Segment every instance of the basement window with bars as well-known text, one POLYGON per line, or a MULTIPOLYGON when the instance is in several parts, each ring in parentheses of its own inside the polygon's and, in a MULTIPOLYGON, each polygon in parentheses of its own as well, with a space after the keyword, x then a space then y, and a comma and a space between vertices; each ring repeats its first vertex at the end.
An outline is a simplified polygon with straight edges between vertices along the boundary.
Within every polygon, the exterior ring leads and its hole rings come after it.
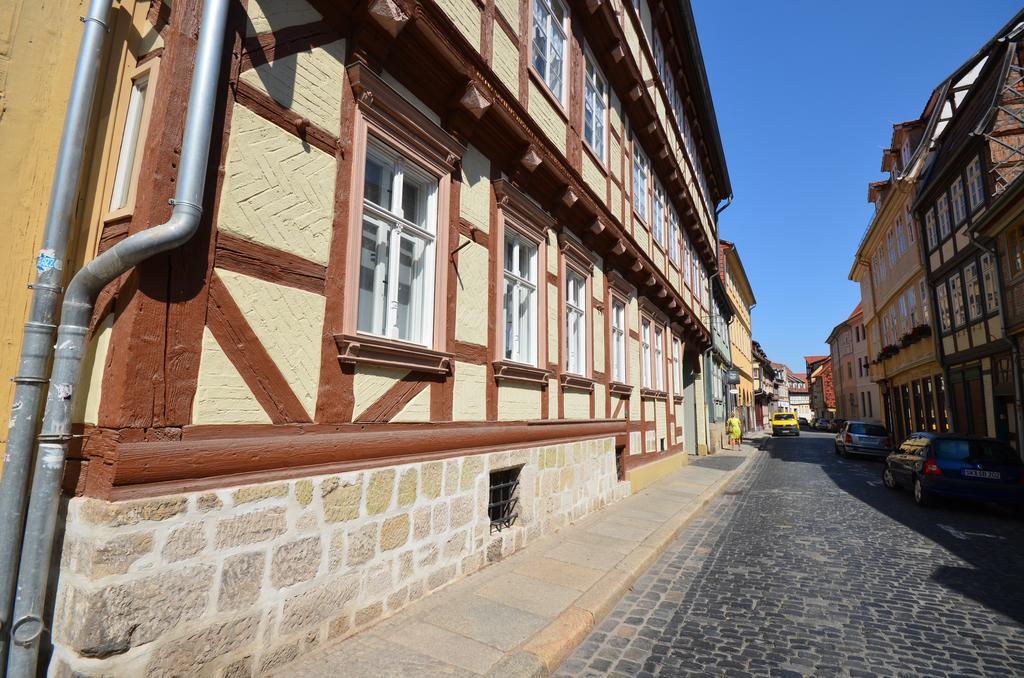
POLYGON ((519 480, 522 466, 491 472, 489 478, 489 498, 488 511, 491 533, 499 532, 512 526, 518 518, 519 492, 519 480))

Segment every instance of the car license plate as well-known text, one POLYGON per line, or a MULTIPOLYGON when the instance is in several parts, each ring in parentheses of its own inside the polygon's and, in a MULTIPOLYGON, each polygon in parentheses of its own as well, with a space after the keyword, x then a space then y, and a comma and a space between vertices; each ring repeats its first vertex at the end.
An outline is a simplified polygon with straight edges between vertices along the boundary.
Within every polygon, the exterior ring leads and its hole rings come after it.
POLYGON ((965 476, 970 477, 999 480, 1002 475, 998 472, 970 469, 966 469, 962 472, 965 476))

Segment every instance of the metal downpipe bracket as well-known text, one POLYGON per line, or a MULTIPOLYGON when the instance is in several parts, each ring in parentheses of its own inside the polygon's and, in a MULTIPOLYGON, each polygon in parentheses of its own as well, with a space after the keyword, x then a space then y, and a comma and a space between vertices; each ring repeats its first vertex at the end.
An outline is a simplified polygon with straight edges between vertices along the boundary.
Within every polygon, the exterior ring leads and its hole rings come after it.
MULTIPOLYGON (((68 285, 62 308, 52 371, 36 458, 20 562, 13 616, 20 624, 17 642, 10 646, 6 675, 11 678, 35 678, 44 632, 43 620, 61 490, 60 486, 71 430, 72 412, 90 320, 97 295, 106 285, 139 263, 155 255, 180 246, 192 237, 199 225, 223 55, 229 0, 205 0, 186 116, 174 204, 169 221, 134 234, 105 251, 79 270, 68 285)), ((102 32, 97 23, 88 21, 87 27, 102 32)))
POLYGON ((61 138, 42 241, 36 264, 37 278, 30 286, 32 292, 31 309, 24 330, 4 458, 3 473, 0 477, 0 676, 6 660, 11 630, 12 608, 25 518, 26 496, 41 405, 44 398, 56 330, 57 313, 61 300, 65 261, 75 206, 78 196, 85 148, 89 134, 89 123, 101 70, 111 0, 92 0, 86 15, 61 138))

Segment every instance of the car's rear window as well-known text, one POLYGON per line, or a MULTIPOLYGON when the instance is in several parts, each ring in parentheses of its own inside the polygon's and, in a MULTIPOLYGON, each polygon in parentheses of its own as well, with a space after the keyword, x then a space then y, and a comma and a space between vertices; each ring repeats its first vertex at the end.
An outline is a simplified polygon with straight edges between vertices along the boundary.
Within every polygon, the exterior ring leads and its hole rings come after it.
POLYGON ((887 430, 882 426, 871 424, 855 423, 849 425, 848 430, 851 434, 882 437, 888 436, 887 430))
POLYGON ((1005 444, 994 441, 955 439, 936 439, 932 444, 936 457, 941 460, 960 461, 975 463, 988 463, 1012 465, 1020 465, 1020 458, 1013 448, 1005 444))
POLYGON ((795 419, 794 415, 790 414, 776 414, 775 417, 778 420, 793 420, 795 419))

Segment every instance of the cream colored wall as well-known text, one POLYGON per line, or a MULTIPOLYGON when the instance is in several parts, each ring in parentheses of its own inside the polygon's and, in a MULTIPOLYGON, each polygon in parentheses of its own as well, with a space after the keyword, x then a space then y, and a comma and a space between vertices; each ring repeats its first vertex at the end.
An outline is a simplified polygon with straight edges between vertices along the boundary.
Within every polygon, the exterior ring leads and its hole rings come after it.
POLYGON ((529 113, 552 143, 564 154, 566 149, 566 126, 565 122, 545 95, 535 83, 531 81, 529 87, 529 97, 528 101, 529 113))

